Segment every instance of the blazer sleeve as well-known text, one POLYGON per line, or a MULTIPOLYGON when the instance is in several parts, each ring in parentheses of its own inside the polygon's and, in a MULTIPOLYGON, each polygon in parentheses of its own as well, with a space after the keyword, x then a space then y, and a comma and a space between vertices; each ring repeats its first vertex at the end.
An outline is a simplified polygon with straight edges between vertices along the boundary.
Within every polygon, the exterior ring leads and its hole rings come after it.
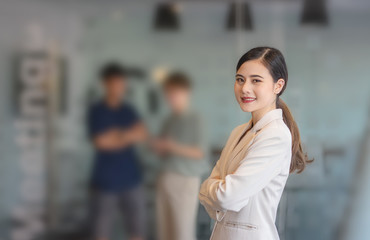
MULTIPOLYGON (((217 206, 208 199, 207 192, 208 181, 211 179, 221 179, 220 164, 220 159, 219 159, 216 164, 207 180, 206 180, 202 183, 198 197, 200 201, 200 202, 204 207, 207 212, 212 219, 217 220, 219 213, 225 211, 219 206, 217 206)), ((235 128, 230 135, 222 151, 221 156, 222 156, 224 152, 229 146, 233 139, 234 134, 239 130, 240 126, 236 128, 235 128)))
POLYGON ((207 200, 202 200, 211 208, 217 210, 226 211, 228 210, 237 212, 247 205, 249 197, 254 195, 261 190, 275 177, 280 173, 283 165, 283 161, 287 159, 287 153, 290 157, 291 145, 291 137, 279 128, 272 128, 261 132, 255 137, 254 142, 251 146, 247 154, 244 158, 235 172, 226 176, 225 179, 209 178, 203 183, 200 194, 207 200))
POLYGON ((207 187, 207 183, 208 179, 221 179, 220 175, 221 176, 219 168, 220 161, 218 160, 209 177, 201 186, 200 192, 198 197, 199 197, 200 202, 204 207, 208 214, 212 219, 217 220, 217 211, 222 211, 222 208, 220 207, 216 209, 215 208, 214 204, 212 204, 208 198, 208 196, 202 193, 207 191, 204 189, 203 188, 207 187))

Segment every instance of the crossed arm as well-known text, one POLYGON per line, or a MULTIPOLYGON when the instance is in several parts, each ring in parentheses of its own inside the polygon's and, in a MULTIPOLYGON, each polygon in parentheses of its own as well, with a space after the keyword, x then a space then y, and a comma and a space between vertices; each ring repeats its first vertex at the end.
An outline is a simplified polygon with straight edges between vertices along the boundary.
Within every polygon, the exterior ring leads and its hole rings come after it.
POLYGON ((202 159, 204 155, 203 151, 200 147, 196 146, 185 145, 168 138, 165 138, 161 139, 157 139, 152 142, 152 146, 153 148, 158 154, 163 155, 169 153, 193 159, 202 159))
POLYGON ((139 122, 134 125, 128 129, 123 130, 118 128, 113 128, 103 132, 94 137, 93 138, 93 144, 97 149, 102 150, 112 151, 124 148, 128 146, 136 143, 145 141, 148 135, 147 130, 143 123, 139 122))
POLYGON ((238 167, 233 173, 227 175, 221 179, 221 169, 220 164, 221 160, 218 161, 209 178, 203 182, 200 190, 199 197, 200 201, 205 207, 210 216, 213 217, 218 210, 224 212, 228 210, 237 212, 248 204, 249 198, 260 191, 275 177, 279 174, 287 155, 291 149, 291 139, 279 131, 277 134, 269 132, 261 132, 256 138, 247 155, 243 158, 238 167))
POLYGON ((191 131, 196 140, 191 142, 193 144, 186 144, 179 141, 168 136, 166 127, 168 126, 168 122, 165 123, 162 132, 162 136, 152 141, 151 145, 154 151, 159 155, 172 154, 179 156, 184 157, 191 159, 198 160, 204 159, 206 153, 204 148, 205 144, 205 136, 203 122, 201 119, 197 119, 193 124, 191 129, 188 129, 188 131, 191 131))

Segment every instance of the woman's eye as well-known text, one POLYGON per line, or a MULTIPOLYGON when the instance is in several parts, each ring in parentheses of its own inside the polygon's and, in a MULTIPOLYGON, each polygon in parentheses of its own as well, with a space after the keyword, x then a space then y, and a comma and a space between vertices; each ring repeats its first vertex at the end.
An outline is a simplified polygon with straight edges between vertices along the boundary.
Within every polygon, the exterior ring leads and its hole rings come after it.
POLYGON ((255 79, 251 80, 255 83, 257 82, 261 82, 261 80, 255 79))
POLYGON ((236 81, 240 83, 243 83, 244 81, 244 79, 242 78, 236 78, 236 81))

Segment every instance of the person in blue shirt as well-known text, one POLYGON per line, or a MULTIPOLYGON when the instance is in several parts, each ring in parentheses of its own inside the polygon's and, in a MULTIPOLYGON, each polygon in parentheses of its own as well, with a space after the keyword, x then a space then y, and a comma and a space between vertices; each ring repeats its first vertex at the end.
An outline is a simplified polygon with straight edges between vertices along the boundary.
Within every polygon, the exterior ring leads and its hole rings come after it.
POLYGON ((91 186, 93 191, 92 206, 92 234, 94 240, 108 240, 110 236, 116 212, 120 211, 124 218, 126 225, 126 229, 131 240, 142 240, 145 236, 145 199, 142 184, 142 178, 138 161, 138 157, 135 151, 135 145, 146 140, 147 136, 147 131, 143 123, 134 108, 122 100, 124 96, 127 84, 128 71, 122 66, 116 63, 111 63, 103 67, 100 74, 105 93, 103 99, 93 104, 88 111, 88 127, 89 135, 95 150, 95 154, 91 180, 91 186))

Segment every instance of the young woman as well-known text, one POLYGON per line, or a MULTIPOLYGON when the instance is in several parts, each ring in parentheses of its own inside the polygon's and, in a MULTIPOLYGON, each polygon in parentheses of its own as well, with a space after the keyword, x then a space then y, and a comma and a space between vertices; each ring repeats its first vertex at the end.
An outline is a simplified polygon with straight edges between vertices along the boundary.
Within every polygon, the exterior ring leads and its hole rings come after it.
POLYGON ((201 186, 199 197, 201 203, 206 209, 211 218, 215 219, 216 223, 211 236, 211 240, 237 240, 241 239, 260 240, 275 240, 279 238, 275 223, 277 208, 289 174, 296 171, 302 172, 308 162, 313 161, 307 159, 307 155, 303 153, 298 128, 288 107, 280 98, 287 85, 288 77, 287 67, 283 56, 279 50, 269 47, 258 47, 252 49, 241 57, 237 65, 236 79, 234 89, 237 101, 244 112, 251 112, 252 116, 250 121, 235 128, 232 132, 211 175, 204 182, 201 186))

